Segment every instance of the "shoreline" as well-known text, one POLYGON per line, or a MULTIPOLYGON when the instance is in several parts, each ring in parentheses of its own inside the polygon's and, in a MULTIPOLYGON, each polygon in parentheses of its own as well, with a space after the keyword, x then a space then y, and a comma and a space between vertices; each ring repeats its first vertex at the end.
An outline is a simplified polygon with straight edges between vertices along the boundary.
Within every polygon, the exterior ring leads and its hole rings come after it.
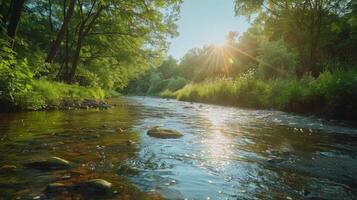
POLYGON ((324 115, 322 114, 323 112, 322 111, 318 112, 301 112, 287 109, 269 108, 255 107, 249 106, 245 106, 234 104, 229 104, 217 102, 198 101, 192 100, 181 100, 174 97, 170 97, 157 95, 144 95, 128 94, 125 96, 138 96, 155 98, 168 99, 166 100, 171 99, 183 102, 196 103, 201 103, 211 105, 215 105, 220 106, 237 108, 244 109, 260 110, 273 111, 278 111, 301 116, 305 117, 309 117, 320 118, 328 121, 335 122, 340 122, 348 126, 357 127, 357 121, 348 120, 330 117, 328 115, 324 115))

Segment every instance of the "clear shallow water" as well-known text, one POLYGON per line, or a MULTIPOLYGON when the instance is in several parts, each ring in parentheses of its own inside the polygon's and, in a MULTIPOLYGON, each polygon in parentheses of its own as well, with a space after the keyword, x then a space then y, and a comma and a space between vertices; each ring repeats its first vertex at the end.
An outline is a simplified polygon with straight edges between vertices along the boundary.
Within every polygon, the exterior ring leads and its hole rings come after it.
MULTIPOLYGON (((147 198, 145 194, 137 195, 138 191, 132 188, 129 183, 133 183, 141 191, 160 194, 169 199, 303 199, 307 198, 340 199, 354 199, 357 195, 357 130, 337 122, 329 122, 313 118, 296 116, 277 111, 251 110, 145 97, 127 97, 113 101, 122 105, 112 109, 103 111, 91 110, 60 112, 40 112, 0 115, 0 164, 14 164, 19 167, 13 174, 0 174, 0 192, 10 197, 30 197, 41 194, 44 186, 51 182, 62 181, 60 177, 69 172, 44 173, 21 168, 23 162, 34 158, 55 155, 79 164, 74 170, 83 174, 76 179, 87 179, 88 177, 103 178, 113 183, 116 190, 135 199, 147 198), (180 131, 185 135, 178 139, 158 139, 147 136, 145 131, 154 126, 159 126, 180 131), (128 146, 128 139, 135 143, 128 146)), ((74 177, 66 181, 75 182, 74 177)))

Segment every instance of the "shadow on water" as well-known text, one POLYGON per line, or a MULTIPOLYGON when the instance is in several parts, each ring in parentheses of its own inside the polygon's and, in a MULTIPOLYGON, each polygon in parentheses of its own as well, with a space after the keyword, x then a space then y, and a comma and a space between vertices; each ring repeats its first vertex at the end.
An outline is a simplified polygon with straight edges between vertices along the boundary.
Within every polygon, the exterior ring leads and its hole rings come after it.
MULTIPOLYGON (((357 130, 335 122, 330 122, 310 117, 300 117, 276 111, 251 110, 145 97, 126 97, 126 98, 112 100, 120 106, 109 110, 91 110, 17 113, 9 114, 0 114, 0 165, 14 165, 18 167, 12 172, 0 174, 0 193, 6 198, 31 198, 43 195, 43 191, 47 184, 55 182, 66 183, 74 183, 93 178, 101 178, 113 183, 114 199, 151 199, 160 198, 157 194, 169 199, 302 199, 310 198, 335 199, 353 199, 357 194, 357 130), (51 172, 36 171, 22 167, 25 162, 50 156, 58 156, 76 164, 73 169, 51 172), (149 137, 146 133, 153 125, 180 131, 184 136, 178 139, 161 139, 149 137)), ((64 199, 76 199, 76 194, 66 192, 58 196, 64 199)))

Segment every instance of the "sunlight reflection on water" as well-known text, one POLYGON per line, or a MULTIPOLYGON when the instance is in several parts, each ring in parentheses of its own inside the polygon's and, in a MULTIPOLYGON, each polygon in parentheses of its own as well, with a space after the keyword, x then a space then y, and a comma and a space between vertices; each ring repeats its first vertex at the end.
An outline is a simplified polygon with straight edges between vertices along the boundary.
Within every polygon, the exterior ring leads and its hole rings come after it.
POLYGON ((224 133, 225 125, 226 127, 225 119, 228 113, 219 109, 209 108, 203 117, 206 118, 210 125, 207 134, 208 134, 207 138, 203 138, 202 142, 205 146, 207 150, 208 156, 207 161, 213 164, 222 168, 229 164, 229 157, 233 154, 231 142, 230 138, 224 133))

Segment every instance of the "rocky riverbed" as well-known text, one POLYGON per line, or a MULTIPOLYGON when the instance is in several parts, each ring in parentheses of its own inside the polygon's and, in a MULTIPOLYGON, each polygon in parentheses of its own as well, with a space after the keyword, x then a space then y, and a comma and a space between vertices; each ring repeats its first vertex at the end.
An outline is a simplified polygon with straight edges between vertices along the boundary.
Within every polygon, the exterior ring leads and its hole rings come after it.
POLYGON ((312 117, 302 117, 275 111, 250 110, 145 97, 127 97, 110 100, 108 104, 115 105, 112 109, 91 108, 15 113, 0 113, 0 199, 185 199, 303 199, 307 198, 328 199, 353 199, 357 194, 356 187, 357 129, 347 126, 340 122, 323 120, 312 117))

